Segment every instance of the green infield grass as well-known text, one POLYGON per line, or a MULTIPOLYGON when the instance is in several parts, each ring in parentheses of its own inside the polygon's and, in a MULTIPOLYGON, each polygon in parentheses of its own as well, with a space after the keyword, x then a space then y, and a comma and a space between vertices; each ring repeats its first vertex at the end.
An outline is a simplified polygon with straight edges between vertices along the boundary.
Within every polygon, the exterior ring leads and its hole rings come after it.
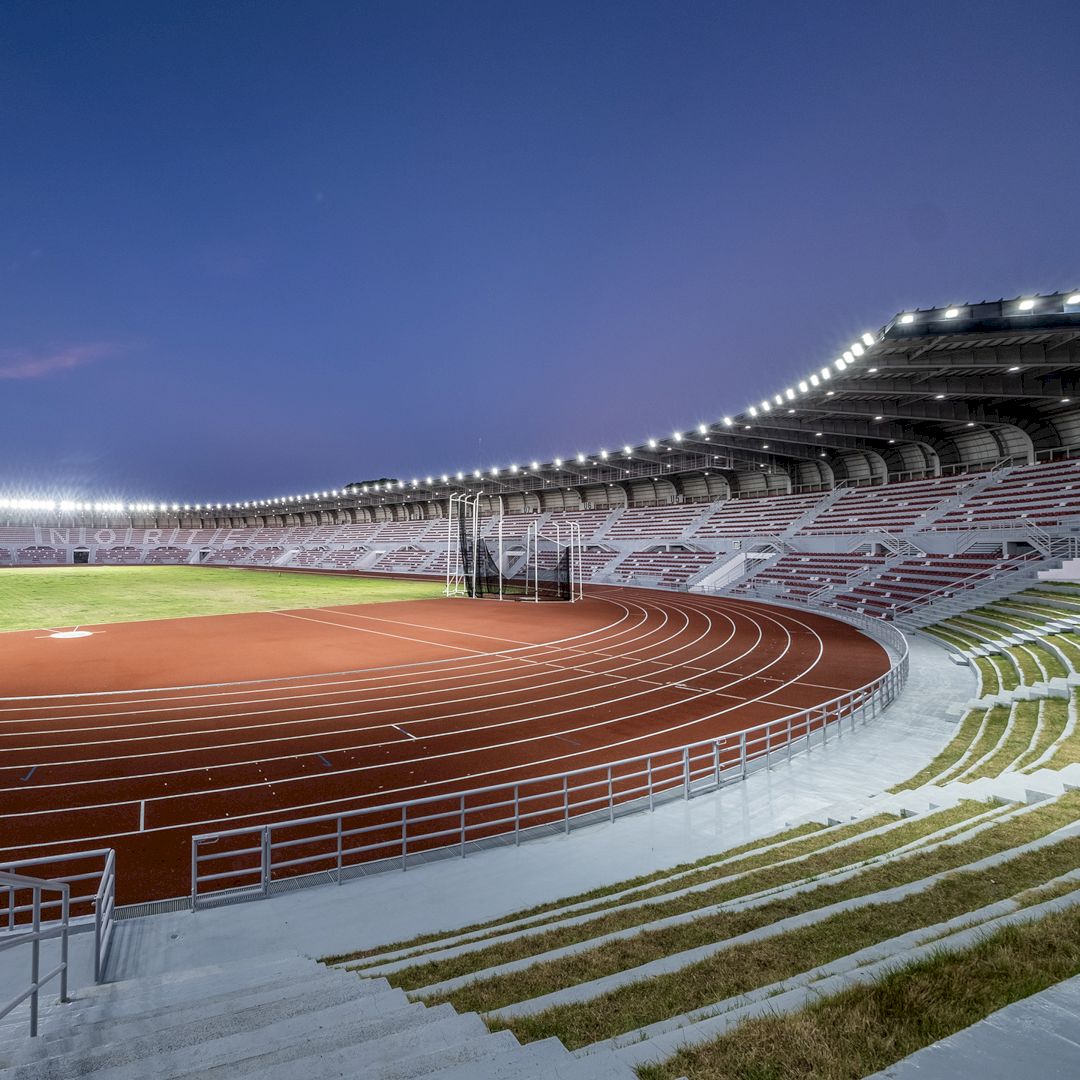
POLYGON ((439 582, 187 566, 121 566, 10 568, 0 569, 0 632, 43 628, 60 629, 109 623, 271 610, 284 610, 432 598, 442 596, 444 586, 439 582))

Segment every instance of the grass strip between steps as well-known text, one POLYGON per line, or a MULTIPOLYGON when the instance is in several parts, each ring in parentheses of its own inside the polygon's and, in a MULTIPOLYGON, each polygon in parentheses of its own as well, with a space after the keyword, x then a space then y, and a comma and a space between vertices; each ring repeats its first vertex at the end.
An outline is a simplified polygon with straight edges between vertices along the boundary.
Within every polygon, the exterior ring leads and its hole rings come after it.
POLYGON ((1080 973, 1080 909, 1075 907, 1028 924, 1005 927, 963 952, 940 954, 888 974, 869 986, 856 986, 793 1013, 751 1019, 714 1041, 682 1050, 664 1063, 639 1067, 640 1080, 720 1080, 856 1080, 882 1070, 922 1048, 966 1028, 1002 1008, 1080 973))
POLYGON ((1080 670, 1080 645, 1075 638, 1071 637, 1067 634, 1062 633, 1049 636, 1047 640, 1064 653, 1073 671, 1080 670))
POLYGON ((1020 684, 1020 679, 1013 664, 1007 657, 999 653, 991 658, 998 670, 1003 691, 1015 690, 1020 684))
MULTIPOLYGON (((444 939, 481 931, 498 932, 498 928, 507 923, 528 919, 556 911, 566 906, 596 900, 627 890, 645 886, 673 875, 709 866, 753 851, 758 848, 814 836, 828 827, 820 822, 809 822, 691 862, 679 864, 650 873, 610 884, 595 889, 517 911, 496 919, 421 935, 369 949, 324 957, 321 962, 330 964, 376 957, 387 953, 421 947, 444 939)), ((789 857, 793 849, 785 846, 782 853, 763 853, 762 860, 774 860, 789 857)), ((821 844, 827 843, 836 838, 835 832, 820 839, 821 844)))
MULTIPOLYGON (((1057 749, 1047 763, 1045 767, 1052 769, 1060 769, 1070 764, 1080 762, 1080 724, 1078 724, 1070 735, 1061 742, 1057 749)), ((1057 699, 1047 703, 1065 705, 1064 701, 1057 699)))
POLYGON ((971 710, 964 716, 954 736, 939 754, 923 769, 908 780, 890 789, 892 793, 914 789, 931 782, 951 769, 970 747, 978 732, 985 716, 985 710, 971 710))
POLYGON ((477 982, 427 1000, 450 1000, 459 1010, 472 1009, 484 1012, 549 993, 562 987, 588 981, 676 953, 736 936, 794 915, 925 878, 1026 843, 1080 817, 1080 794, 1001 824, 966 841, 872 867, 842 882, 821 884, 817 888, 739 912, 723 912, 690 922, 599 945, 596 949, 536 965, 525 970, 477 982))
POLYGON ((1023 677, 1024 685, 1031 685, 1037 682, 1046 681, 1035 660, 1025 647, 1019 646, 1009 646, 1006 651, 1017 661, 1023 677))
POLYGON ((1033 650, 1047 672, 1049 678, 1066 678, 1069 672, 1058 656, 1043 644, 1032 643, 1028 646, 1033 650))
POLYGON ((963 775, 965 779, 969 778, 966 770, 989 754, 999 745, 1009 720, 1011 710, 1010 706, 995 706, 988 713, 980 734, 973 744, 971 756, 962 764, 955 767, 937 782, 942 783, 957 779, 963 775))
POLYGON ((965 782, 984 777, 996 777, 1020 758, 1031 746, 1038 724, 1039 700, 1016 702, 1013 707, 1014 714, 1012 731, 1000 742, 997 750, 978 768, 965 776, 965 782))
POLYGON ((1039 759, 1062 734, 1068 721, 1067 702, 1060 699, 1042 699, 1041 704, 1042 727, 1034 744, 1030 749, 1013 763, 1013 770, 1018 771, 1026 768, 1039 759))
POLYGON ((825 920, 759 941, 736 946, 680 970, 629 984, 584 1003, 571 1003, 497 1025, 509 1027, 522 1042, 557 1036, 570 1050, 619 1035, 792 977, 888 939, 964 915, 991 903, 1028 893, 1027 904, 1039 902, 1030 892, 1049 880, 1075 869, 1080 861, 1080 838, 1073 838, 1046 848, 1025 854, 994 867, 992 871, 951 874, 928 889, 890 903, 874 904, 835 914, 825 920))
POLYGON ((981 675, 981 695, 997 694, 1000 686, 996 668, 988 658, 984 656, 974 657, 974 662, 981 675))
MULTIPOLYGON (((985 811, 985 804, 969 801, 918 819, 882 835, 870 837, 837 850, 813 855, 790 866, 767 868, 706 890, 629 910, 617 910, 585 924, 557 928, 532 938, 516 939, 468 954, 423 964, 388 975, 391 984, 412 990, 498 965, 672 916, 691 913, 705 907, 807 879, 881 855, 985 811)), ((739 913, 704 915, 666 928, 646 930, 557 959, 537 962, 526 969, 478 980, 444 994, 425 995, 424 1001, 466 1003, 465 1009, 485 1011, 617 971, 669 953, 719 940, 774 921, 777 904, 794 904, 788 914, 821 906, 832 901, 818 898, 824 887, 809 894, 739 913)))

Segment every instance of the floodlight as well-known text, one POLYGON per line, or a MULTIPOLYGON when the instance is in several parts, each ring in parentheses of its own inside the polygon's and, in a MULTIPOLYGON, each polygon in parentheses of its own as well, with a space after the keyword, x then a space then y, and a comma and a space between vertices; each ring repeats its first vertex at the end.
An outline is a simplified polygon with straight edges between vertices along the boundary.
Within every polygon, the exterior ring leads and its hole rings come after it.
POLYGON ((584 463, 586 459, 584 453, 577 453, 577 459, 578 463, 584 463))
POLYGON ((914 322, 915 318, 914 314, 908 313, 901 315, 899 321, 901 324, 908 325, 914 322))
POLYGON ((1064 302, 1068 305, 1080 305, 1080 293, 1069 295, 1064 302))
POLYGON ((950 307, 944 311, 944 317, 949 319, 956 318, 960 314, 959 309, 954 307, 950 307))
POLYGON ((855 357, 860 357, 864 354, 865 350, 860 343, 857 342, 852 344, 850 351, 852 352, 855 357))
POLYGON ((801 380, 798 384, 798 388, 800 393, 804 393, 808 392, 809 387, 805 380, 801 380))
POLYGON ((1022 299, 1018 305, 1020 310, 1025 311, 1031 311, 1036 305, 1036 299, 1022 299))
POLYGON ((750 406, 748 411, 750 416, 755 417, 759 414, 758 413, 756 407, 750 406))
POLYGON ((874 343, 875 339, 874 339, 873 335, 867 332, 862 335, 862 340, 863 344, 867 347, 871 347, 874 343))

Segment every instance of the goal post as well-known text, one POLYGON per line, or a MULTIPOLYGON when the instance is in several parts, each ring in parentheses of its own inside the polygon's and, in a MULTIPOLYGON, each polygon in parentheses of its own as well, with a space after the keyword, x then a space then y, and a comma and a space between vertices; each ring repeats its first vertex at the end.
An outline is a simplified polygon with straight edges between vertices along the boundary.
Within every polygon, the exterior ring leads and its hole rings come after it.
POLYGON ((542 526, 537 522, 530 522, 524 533, 507 538, 501 512, 485 539, 479 511, 479 496, 456 493, 450 497, 447 532, 447 560, 445 595, 457 597, 575 602, 583 597, 581 527, 575 522, 542 526))

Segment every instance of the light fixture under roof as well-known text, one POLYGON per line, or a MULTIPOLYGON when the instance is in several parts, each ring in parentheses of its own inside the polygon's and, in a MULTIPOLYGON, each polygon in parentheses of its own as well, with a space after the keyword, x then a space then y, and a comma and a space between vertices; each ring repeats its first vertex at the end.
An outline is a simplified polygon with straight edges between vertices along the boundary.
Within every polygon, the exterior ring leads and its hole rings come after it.
POLYGON ((876 342, 872 334, 868 332, 862 334, 862 341, 865 346, 869 348, 876 342))
POLYGON ((915 318, 914 314, 909 313, 901 314, 899 321, 901 324, 908 325, 912 324, 914 322, 915 318))
POLYGON ((1036 300, 1031 298, 1025 298, 1019 302, 1018 306, 1021 311, 1032 311, 1036 305, 1036 300))
POLYGON ((951 307, 946 309, 944 313, 944 317, 949 319, 956 318, 960 313, 959 309, 955 307, 951 307))
POLYGON ((1067 297, 1065 301, 1066 304, 1071 306, 1074 305, 1080 305, 1080 293, 1076 293, 1067 297))

